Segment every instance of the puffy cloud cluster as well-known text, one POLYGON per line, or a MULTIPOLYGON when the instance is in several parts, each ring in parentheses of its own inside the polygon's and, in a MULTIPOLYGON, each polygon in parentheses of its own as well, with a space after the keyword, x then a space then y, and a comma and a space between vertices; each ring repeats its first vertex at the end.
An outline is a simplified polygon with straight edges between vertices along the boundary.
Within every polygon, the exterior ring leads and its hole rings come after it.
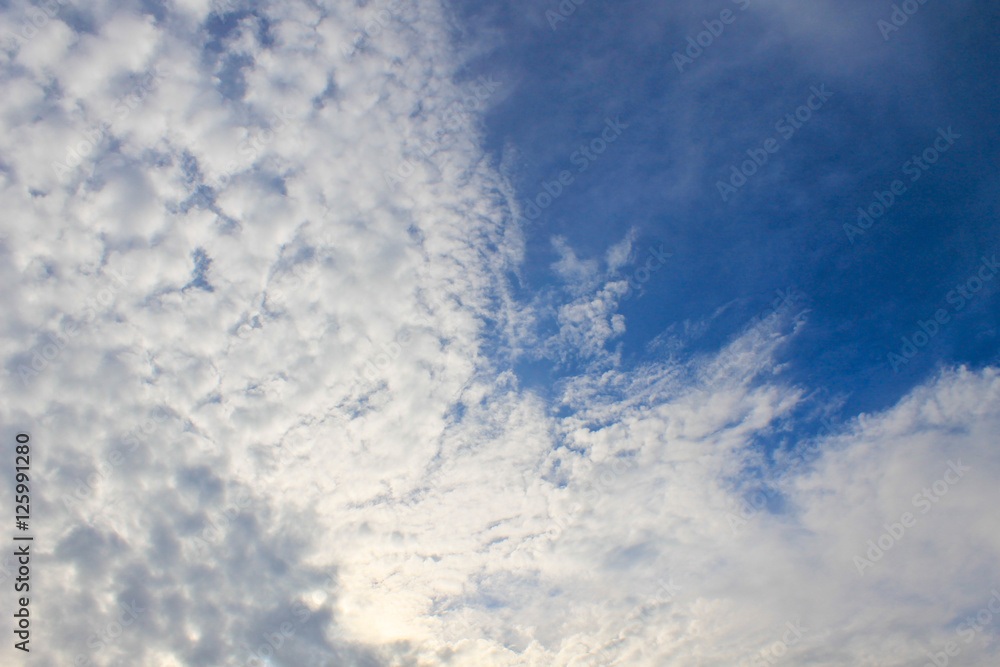
MULTIPOLYGON (((615 306, 629 288, 623 280, 584 280, 550 311, 514 299, 508 277, 522 262, 523 245, 510 187, 482 146, 478 114, 505 94, 503 85, 480 97, 449 44, 449 14, 435 3, 385 7, 302 2, 226 4, 186 0, 155 11, 139 3, 66 3, 29 39, 11 40, 0 55, 3 81, 0 186, 6 209, 2 241, 4 438, 24 430, 32 435, 33 530, 39 575, 32 584, 33 660, 39 665, 437 665, 764 664, 770 656, 801 664, 911 664, 955 638, 954 625, 988 604, 998 553, 995 429, 1000 418, 1000 379, 994 370, 948 372, 878 418, 800 446, 821 455, 794 470, 754 444, 777 429, 806 398, 782 380, 773 354, 787 337, 780 317, 733 340, 720 357, 622 370, 606 349, 626 324, 615 306), (554 403, 523 388, 501 350, 536 344, 553 357, 600 357, 602 363, 561 385, 554 403), (920 518, 862 577, 853 561, 907 510, 920 518), (911 501, 958 460, 972 468, 924 513, 911 501), (559 332, 545 343, 530 330, 555 311, 559 332), (767 507, 745 508, 761 492, 767 507)), ((564 246, 556 271, 568 281, 589 276, 592 266, 564 246)), ((986 627, 961 649, 969 663, 992 656, 986 627)), ((29 5, 15 3, 0 14, 0 32, 15 34, 29 5)), ((625 245, 608 262, 621 268, 625 245)))

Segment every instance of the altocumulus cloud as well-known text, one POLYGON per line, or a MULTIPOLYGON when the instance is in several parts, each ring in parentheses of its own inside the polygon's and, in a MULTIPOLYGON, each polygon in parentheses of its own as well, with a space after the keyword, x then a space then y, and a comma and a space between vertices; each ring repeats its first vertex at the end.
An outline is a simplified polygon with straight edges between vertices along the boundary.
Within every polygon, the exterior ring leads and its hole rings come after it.
MULTIPOLYGON (((5 95, 0 136, 3 225, 3 438, 23 429, 32 433, 38 579, 33 582, 33 665, 409 665, 748 664, 779 653, 788 664, 913 664, 955 637, 949 629, 984 605, 1000 553, 996 513, 1000 382, 997 370, 945 370, 879 415, 768 456, 756 445, 807 401, 806 391, 783 379, 778 354, 802 326, 785 313, 689 362, 654 362, 623 370, 609 346, 625 329, 616 308, 629 286, 610 277, 632 246, 610 253, 604 275, 559 238, 558 274, 577 283, 543 303, 516 300, 510 281, 525 259, 515 192, 486 153, 478 116, 443 117, 471 94, 460 51, 449 47, 449 10, 434 2, 395 7, 381 34, 344 56, 369 10, 332 2, 248 3, 220 16, 208 1, 186 0, 153 9, 146 3, 98 2, 63 6, 30 40, 11 40, 0 54, 5 95), (974 468, 860 578, 854 557, 955 459, 974 468), (546 397, 526 388, 494 344, 498 334, 512 353, 540 343, 549 357, 595 360, 546 397), (46 337, 70 325, 77 331, 58 356, 26 384, 17 375, 46 337), (78 169, 58 175, 51 165, 92 127, 109 127, 78 169), (410 341, 374 383, 359 371, 406 327, 410 341), (777 500, 735 536, 727 517, 757 491, 777 500), (116 102, 153 71, 166 73, 114 125, 116 102), (414 170, 389 189, 383 176, 405 162, 414 170), (821 452, 808 466, 790 467, 799 447, 821 452), (129 276, 109 300, 95 299, 115 275, 129 276), (545 317, 556 317, 558 333, 538 334, 545 317), (251 317, 267 323, 240 337, 251 317)), ((16 33, 29 6, 10 2, 0 16, 0 32, 16 33)), ((968 664, 988 664, 996 649, 974 642, 961 652, 968 664)), ((5 665, 22 658, 5 644, 5 665)))

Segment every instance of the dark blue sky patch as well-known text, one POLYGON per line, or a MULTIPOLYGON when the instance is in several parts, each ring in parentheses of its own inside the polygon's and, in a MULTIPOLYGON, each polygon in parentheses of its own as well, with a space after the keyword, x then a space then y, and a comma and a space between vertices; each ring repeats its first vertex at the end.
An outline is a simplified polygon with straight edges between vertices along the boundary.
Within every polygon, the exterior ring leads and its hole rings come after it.
POLYGON ((222 96, 230 100, 242 100, 246 93, 247 87, 244 70, 252 67, 254 63, 252 56, 241 54, 226 54, 222 59, 222 65, 217 74, 219 91, 222 96))
POLYGON ((164 21, 167 17, 167 8, 164 0, 140 0, 140 7, 143 12, 153 17, 158 23, 164 21))
MULTIPOLYGON (((997 164, 1000 97, 993 74, 1000 57, 998 9, 977 3, 929 4, 887 43, 875 27, 882 10, 860 2, 839 3, 834 11, 844 26, 808 43, 777 14, 755 5, 740 13, 737 3, 718 2, 678 9, 640 0, 620 3, 586 2, 553 31, 543 16, 548 5, 456 3, 471 31, 499 30, 507 47, 471 64, 470 74, 488 74, 509 82, 514 92, 487 115, 487 147, 499 158, 506 145, 517 150, 513 177, 520 205, 526 210, 542 196, 538 216, 524 221, 528 244, 522 298, 552 289, 551 266, 558 258, 550 237, 561 234, 581 258, 599 258, 634 227, 641 236, 668 240, 676 254, 670 266, 644 285, 641 297, 621 305, 628 332, 608 345, 620 345, 626 365, 648 363, 647 344, 672 327, 711 319, 713 326, 685 352, 694 355, 722 345, 766 305, 769 293, 794 284, 808 295, 808 322, 780 354, 790 381, 848 396, 842 407, 844 416, 889 406, 944 365, 963 364, 980 367, 997 358, 998 280, 989 284, 897 370, 887 360, 942 306, 955 286, 973 272, 982 255, 997 252, 997 164), (671 56, 725 8, 734 9, 737 20, 682 73, 671 56), (607 119, 619 116, 629 126, 593 160, 572 161, 600 132, 607 119), (725 202, 717 186, 756 156, 743 185, 725 202), (886 211, 859 235, 850 232, 862 209, 881 203, 886 211), (818 88, 833 94, 817 108, 804 110, 818 88), (571 184, 556 184, 565 170, 573 176, 571 184)), ((583 370, 579 366, 550 364, 537 360, 521 360, 518 370, 529 384, 551 382, 583 370)))
POLYGON ((202 248, 196 248, 192 255, 194 262, 194 267, 192 280, 182 288, 182 292, 191 288, 195 288, 214 293, 214 289, 208 281, 208 275, 212 260, 202 248))
POLYGON ((219 13, 212 12, 207 21, 205 28, 211 39, 205 46, 206 51, 213 54, 219 54, 225 51, 227 39, 236 28, 241 20, 249 16, 254 16, 253 12, 245 8, 241 8, 235 11, 219 13))

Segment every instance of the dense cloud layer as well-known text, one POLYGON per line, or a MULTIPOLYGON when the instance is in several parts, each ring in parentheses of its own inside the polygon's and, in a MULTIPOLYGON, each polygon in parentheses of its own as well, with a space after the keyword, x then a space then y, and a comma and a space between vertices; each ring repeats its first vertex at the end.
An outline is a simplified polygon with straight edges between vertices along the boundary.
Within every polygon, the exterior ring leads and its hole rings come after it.
MULTIPOLYGON (((508 177, 482 145, 482 114, 508 94, 513 82, 467 76, 467 53, 450 46, 456 19, 437 3, 230 3, 185 0, 153 9, 142 3, 56 3, 34 31, 22 27, 42 10, 13 2, 0 16, 5 36, 0 154, 3 221, 3 438, 24 430, 32 436, 34 566, 32 665, 334 665, 588 665, 732 664, 915 665, 955 641, 965 665, 995 661, 992 621, 969 625, 1000 584, 996 431, 1000 424, 1000 377, 996 371, 946 370, 894 407, 767 457, 758 440, 784 430, 807 392, 784 379, 777 354, 809 316, 797 303, 751 324, 718 354, 623 368, 613 345, 629 324, 616 310, 637 285, 628 263, 647 259, 630 235, 594 260, 557 238, 559 285, 529 300, 513 295, 524 260, 523 218, 508 177), (527 389, 510 365, 521 358, 584 362, 551 396, 527 389)), ((5 644, 5 662, 23 659, 5 644)))

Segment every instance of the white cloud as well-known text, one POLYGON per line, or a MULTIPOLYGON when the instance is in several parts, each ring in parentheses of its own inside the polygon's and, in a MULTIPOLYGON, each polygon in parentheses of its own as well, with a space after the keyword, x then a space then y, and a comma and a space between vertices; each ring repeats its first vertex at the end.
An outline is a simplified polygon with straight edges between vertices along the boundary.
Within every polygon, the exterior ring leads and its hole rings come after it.
MULTIPOLYGON (((997 372, 950 371, 864 426, 824 439, 819 460, 799 473, 773 467, 750 445, 804 402, 802 390, 782 383, 772 356, 785 339, 777 320, 734 341, 721 358, 623 371, 605 348, 626 326, 615 307, 627 286, 594 273, 598 260, 581 260, 566 246, 559 267, 573 292, 523 307, 511 295, 505 276, 519 268, 523 241, 510 216, 509 187, 483 152, 475 113, 446 114, 476 92, 455 82, 461 64, 448 48, 445 11, 431 4, 397 13, 386 30, 347 58, 339 47, 366 18, 361 9, 286 2, 266 9, 275 45, 265 48, 249 18, 223 43, 249 58, 243 99, 222 95, 219 68, 190 30, 205 20, 210 4, 187 2, 166 22, 95 4, 98 33, 79 36, 57 21, 4 65, 2 81, 19 95, 4 102, 2 193, 7 210, 0 271, 4 280, 4 424, 33 434, 33 526, 38 552, 33 645, 39 664, 69 664, 82 654, 95 664, 196 665, 246 661, 275 635, 274 664, 611 664, 746 664, 799 621, 806 630, 784 658, 789 664, 907 664, 956 635, 948 625, 985 605, 999 546, 993 507, 998 459, 991 445, 1000 407, 997 372), (546 311, 557 315, 551 352, 597 359, 594 370, 563 384, 555 402, 572 409, 560 419, 489 351, 495 342, 516 358, 546 311), (862 578, 851 558, 946 470, 950 458, 974 467, 862 578), (163 69, 166 74, 68 179, 59 180, 51 166, 146 73, 163 69), (780 501, 734 534, 728 517, 761 488, 780 501), (146 610, 115 637, 122 604, 146 610), (46 364, 23 384, 18 372, 38 353, 46 364), (733 482, 756 464, 765 469, 757 485, 733 482), (64 336, 65 346, 48 360, 49 335, 64 336), (415 168, 396 184, 385 179, 406 162, 415 168), (29 50, 45 43, 66 62, 29 50), (287 127, 271 123, 288 108, 287 127)), ((623 266, 630 239, 606 255, 611 271, 623 266)), ((977 641, 962 647, 971 660, 993 655, 977 641)))

